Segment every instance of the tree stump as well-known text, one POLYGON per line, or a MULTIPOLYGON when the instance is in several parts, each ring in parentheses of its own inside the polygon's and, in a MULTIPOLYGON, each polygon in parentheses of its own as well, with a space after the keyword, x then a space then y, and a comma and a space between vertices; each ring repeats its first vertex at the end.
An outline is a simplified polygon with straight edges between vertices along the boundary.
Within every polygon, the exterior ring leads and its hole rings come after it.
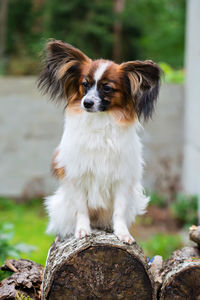
POLYGON ((43 279, 42 300, 87 299, 130 299, 141 300, 156 299, 156 291, 152 275, 149 269, 142 250, 137 244, 127 245, 119 241, 114 234, 97 231, 88 237, 78 240, 73 237, 63 240, 57 238, 50 248, 47 260, 43 279))
POLYGON ((184 247, 183 249, 175 251, 169 259, 165 261, 163 270, 162 275, 163 282, 160 294, 160 300, 185 300, 183 299, 192 300, 200 300, 200 250, 196 247, 184 247))

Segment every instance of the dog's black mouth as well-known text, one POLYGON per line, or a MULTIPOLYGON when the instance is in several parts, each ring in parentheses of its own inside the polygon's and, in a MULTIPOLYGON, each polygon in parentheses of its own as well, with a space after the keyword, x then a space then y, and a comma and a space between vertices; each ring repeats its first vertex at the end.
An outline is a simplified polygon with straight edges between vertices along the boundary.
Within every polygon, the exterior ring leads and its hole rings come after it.
POLYGON ((94 113, 99 111, 97 110, 95 110, 91 108, 85 108, 83 109, 87 112, 94 113))
POLYGON ((86 112, 95 113, 101 112, 105 112, 107 109, 107 107, 103 106, 99 106, 98 109, 90 108, 83 108, 86 112))

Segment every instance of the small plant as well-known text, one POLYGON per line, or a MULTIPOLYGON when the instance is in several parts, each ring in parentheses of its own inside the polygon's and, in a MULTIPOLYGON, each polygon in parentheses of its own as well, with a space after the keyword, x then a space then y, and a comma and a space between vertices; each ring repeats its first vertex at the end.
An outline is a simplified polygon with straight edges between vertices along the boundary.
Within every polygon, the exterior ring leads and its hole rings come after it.
MULTIPOLYGON (((45 232, 47 225, 48 220, 41 199, 32 199, 26 202, 17 202, 11 199, 4 197, 0 197, 0 216, 1 224, 11 223, 10 222, 11 219, 14 227, 14 234, 13 238, 9 241, 9 245, 14 245, 20 243, 23 241, 30 245, 35 245, 38 249, 35 251, 30 251, 28 254, 22 251, 19 256, 24 259, 29 259, 43 265, 45 264, 46 258, 48 251, 49 247, 53 241, 55 237, 46 235, 45 232)), ((22 250, 23 244, 19 244, 20 250, 22 250)), ((4 262, 0 259, 0 264, 4 262)))
POLYGON ((6 224, 0 225, 0 263, 3 263, 7 258, 12 257, 16 258, 20 258, 20 253, 28 253, 36 249, 34 246, 29 245, 22 243, 20 243, 13 245, 11 243, 12 240, 14 235, 13 228, 14 227, 13 224, 8 223, 4 223, 6 224))
POLYGON ((170 208, 174 217, 179 221, 181 225, 186 225, 184 226, 188 227, 194 224, 197 224, 198 220, 198 212, 197 214, 198 206, 198 197, 194 195, 192 195, 194 196, 178 194, 174 202, 170 205, 170 208))
MULTIPOLYGON (((22 243, 17 243, 19 244, 12 245, 11 242, 14 236, 13 228, 14 228, 13 224, 8 223, 4 223, 6 224, 0 225, 0 265, 4 263, 4 261, 8 258, 20 258, 20 254, 23 253, 29 253, 32 251, 36 249, 36 247, 22 243)), ((13 273, 9 271, 4 271, 0 270, 0 281, 8 277, 13 273)))
POLYGON ((21 293, 17 292, 16 297, 15 299, 18 300, 31 300, 33 299, 28 296, 25 296, 21 293))
POLYGON ((161 196, 155 193, 152 193, 150 197, 150 200, 149 205, 161 207, 165 207, 166 205, 166 200, 164 196, 161 196))
POLYGON ((160 255, 165 259, 169 258, 173 251, 182 247, 183 246, 182 244, 181 237, 178 235, 170 235, 162 234, 158 233, 160 234, 156 234, 153 236, 148 240, 140 243, 145 253, 148 257, 152 257, 156 255, 160 255))
POLYGON ((11 245, 10 243, 13 238, 14 234, 12 230, 13 230, 13 225, 8 223, 7 223, 0 226, 0 262, 2 262, 9 257, 19 258, 19 251, 16 247, 16 246, 11 245))

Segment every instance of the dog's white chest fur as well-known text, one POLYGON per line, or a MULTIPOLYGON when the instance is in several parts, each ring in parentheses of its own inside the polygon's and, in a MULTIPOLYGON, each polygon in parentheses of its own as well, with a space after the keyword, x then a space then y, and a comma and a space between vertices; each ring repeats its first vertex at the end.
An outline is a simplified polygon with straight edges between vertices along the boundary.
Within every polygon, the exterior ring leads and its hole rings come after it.
POLYGON ((96 213, 95 221, 90 219, 91 225, 103 228, 108 227, 112 227, 112 216, 116 198, 121 196, 122 206, 125 212, 128 227, 133 222, 136 215, 142 213, 148 200, 143 194, 140 182, 142 174, 142 167, 141 144, 137 134, 137 128, 139 124, 133 123, 133 125, 123 126, 118 125, 112 117, 106 113, 90 113, 84 112, 79 115, 74 115, 66 114, 65 126, 63 136, 59 148, 59 153, 57 157, 57 162, 59 167, 65 167, 66 176, 61 182, 60 187, 55 195, 47 198, 46 203, 50 216, 49 231, 59 232, 63 236, 75 230, 76 216, 77 210, 87 206, 90 216, 92 211, 103 210, 103 214, 96 213), (122 200, 125 196, 126 201, 122 200))
POLYGON ((60 146, 60 153, 58 157, 59 165, 65 166, 66 172, 66 180, 74 180, 78 181, 80 187, 87 196, 88 206, 92 208, 97 208, 101 207, 106 209, 112 196, 113 189, 119 182, 124 180, 129 181, 131 176, 132 184, 136 181, 133 177, 140 178, 141 169, 140 154, 141 148, 139 140, 137 136, 135 127, 125 128, 118 125, 108 114, 104 113, 94 114, 85 112, 79 115, 73 116, 67 115, 64 134, 60 146))

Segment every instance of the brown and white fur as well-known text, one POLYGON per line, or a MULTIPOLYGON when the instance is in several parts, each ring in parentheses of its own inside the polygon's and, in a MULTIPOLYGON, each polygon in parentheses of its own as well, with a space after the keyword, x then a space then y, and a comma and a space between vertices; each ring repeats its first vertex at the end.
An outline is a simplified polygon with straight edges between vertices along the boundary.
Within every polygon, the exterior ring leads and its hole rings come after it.
POLYGON ((76 238, 81 238, 91 233, 91 228, 112 229, 117 237, 124 242, 131 243, 135 240, 129 233, 129 229, 136 216, 143 213, 148 202, 148 198, 144 195, 141 183, 143 167, 142 148, 138 133, 140 125, 139 118, 148 119, 152 114, 159 89, 160 71, 159 67, 151 61, 131 61, 119 64, 104 59, 92 60, 79 50, 68 44, 54 40, 47 44, 45 65, 39 79, 39 88, 50 95, 52 99, 61 99, 66 103, 65 114, 65 122, 63 136, 54 156, 53 163, 54 174, 59 178, 59 187, 54 195, 46 198, 46 205, 50 220, 47 232, 54 232, 63 237, 74 233, 76 238))

